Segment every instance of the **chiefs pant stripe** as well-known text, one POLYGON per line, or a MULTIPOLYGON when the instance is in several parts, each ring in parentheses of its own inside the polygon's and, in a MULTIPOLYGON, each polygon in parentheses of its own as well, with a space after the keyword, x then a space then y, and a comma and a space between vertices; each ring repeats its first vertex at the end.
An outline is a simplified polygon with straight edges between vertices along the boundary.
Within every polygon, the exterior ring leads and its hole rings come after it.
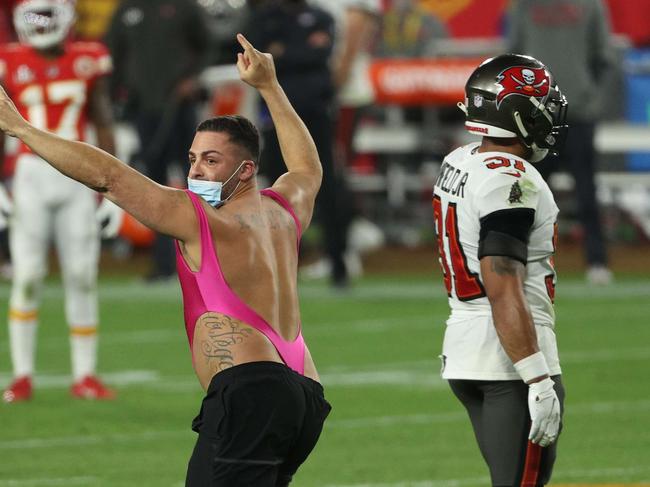
POLYGON ((9 318, 13 320, 26 322, 36 320, 38 314, 37 310, 23 311, 15 309, 9 309, 9 318))
POLYGON ((70 330, 70 334, 73 336, 94 336, 97 332, 97 327, 93 326, 89 327, 71 327, 70 330))
POLYGON ((524 469, 520 487, 536 487, 540 469, 542 449, 539 445, 534 444, 530 441, 528 441, 524 469))

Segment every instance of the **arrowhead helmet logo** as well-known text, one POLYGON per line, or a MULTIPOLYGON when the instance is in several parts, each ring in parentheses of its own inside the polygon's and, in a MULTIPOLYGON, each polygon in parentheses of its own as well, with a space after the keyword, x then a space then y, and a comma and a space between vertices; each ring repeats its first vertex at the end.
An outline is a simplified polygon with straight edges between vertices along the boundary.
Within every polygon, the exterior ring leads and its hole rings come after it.
POLYGON ((528 97, 532 96, 538 98, 542 98, 548 95, 550 86, 550 77, 544 68, 533 68, 521 66, 515 66, 506 69, 497 75, 496 83, 500 88, 496 100, 496 107, 498 108, 503 99, 511 95, 519 95, 528 97))

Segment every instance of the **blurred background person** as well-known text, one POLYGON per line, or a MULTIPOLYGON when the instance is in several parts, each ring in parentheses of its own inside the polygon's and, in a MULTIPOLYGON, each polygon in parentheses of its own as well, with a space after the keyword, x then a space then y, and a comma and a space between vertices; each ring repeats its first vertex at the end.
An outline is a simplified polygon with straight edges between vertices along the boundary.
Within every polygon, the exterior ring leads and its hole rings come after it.
MULTIPOLYGON (((174 163, 183 164, 187 157, 186 150, 192 139, 197 121, 197 110, 201 101, 201 89, 197 77, 206 65, 210 44, 210 35, 206 24, 205 13, 194 0, 123 0, 114 13, 106 38, 115 66, 111 89, 114 97, 124 104, 124 117, 133 122, 138 134, 140 149, 134 163, 141 166, 149 177, 160 184, 168 184, 169 171, 174 163)), ((175 269, 174 253, 172 240, 165 236, 157 235, 153 245, 153 266, 146 278, 148 282, 164 281, 173 278, 175 269)))
POLYGON ((437 55, 439 50, 437 41, 448 37, 446 26, 433 15, 422 7, 417 0, 390 0, 384 14, 381 18, 378 40, 375 52, 377 57, 418 58, 437 55))
MULTIPOLYGON (((363 271, 361 253, 375 248, 383 244, 383 234, 375 224, 360 215, 359 203, 349 187, 347 179, 357 157, 352 143, 360 120, 368 107, 372 104, 374 97, 369 74, 372 46, 376 35, 382 8, 381 0, 310 0, 310 3, 328 12, 333 17, 335 30, 333 51, 330 61, 335 91, 336 107, 333 111, 334 127, 334 161, 340 205, 348 216, 341 223, 346 226, 340 230, 345 233, 343 264, 348 277, 359 277, 363 271)), ((326 255, 300 270, 302 277, 309 278, 320 278, 332 274, 333 259, 326 255)))
POLYGON ((121 0, 76 0, 76 6, 77 20, 75 26, 75 35, 77 39, 90 40, 96 40, 103 39, 115 11, 121 2, 121 0))
MULTIPOLYGON (((415 61, 436 58, 440 53, 441 49, 439 41, 447 39, 448 35, 446 27, 432 12, 427 10, 416 0, 389 0, 381 18, 374 49, 375 57, 383 60, 411 59, 415 61)), ((442 122, 451 117, 457 117, 458 110, 456 106, 447 107, 428 104, 412 104, 408 106, 390 104, 381 107, 381 116, 390 124, 396 126, 404 125, 405 122, 412 123, 442 139, 440 127, 442 122)), ((414 160, 419 163, 423 159, 432 156, 429 148, 422 147, 422 151, 414 159, 413 154, 393 155, 390 160, 398 163, 404 168, 412 168, 414 160)), ((439 144, 441 148, 435 156, 441 159, 450 148, 445 143, 439 144)))
POLYGON ((558 82, 573 107, 569 112, 569 131, 564 149, 558 158, 549 157, 537 167, 545 179, 560 168, 568 171, 574 179, 578 213, 583 229, 583 243, 587 267, 586 278, 591 284, 608 284, 612 279, 596 196, 595 174, 596 170, 596 153, 594 145, 595 126, 602 114, 603 95, 607 92, 601 89, 611 72, 614 62, 609 30, 608 13, 601 0, 518 0, 512 4, 508 19, 508 49, 513 52, 527 54, 542 60, 555 75, 558 82))
MULTIPOLYGON (((10 280, 13 272, 9 248, 8 233, 9 220, 14 208, 9 194, 5 185, 4 178, 0 178, 0 279, 5 280, 10 280)), ((2 155, 4 139, 0 142, 0 158, 2 155)), ((0 140, 5 138, 1 135, 0 140)))
POLYGON ((207 22, 213 41, 210 49, 209 62, 210 65, 225 65, 232 64, 240 47, 236 39, 236 34, 244 31, 250 10, 255 2, 248 0, 199 0, 198 2, 207 14, 207 22))
MULTIPOLYGON (((0 279, 11 279, 12 268, 11 267, 8 238, 8 216, 11 209, 11 202, 7 193, 4 198, 0 194, 0 279)), ((11 23, 13 3, 11 0, 0 4, 0 45, 10 42, 14 40, 14 33, 11 23)), ((11 169, 7 168, 8 164, 4 164, 2 173, 0 175, 0 185, 10 177, 11 169)), ((0 135, 0 151, 4 143, 4 137, 0 135)), ((6 188, 0 186, 0 192, 4 190, 6 194, 6 188)))
POLYGON ((4 1, 0 6, 0 44, 9 42, 13 40, 13 34, 11 26, 11 22, 12 2, 8 1, 4 1))
MULTIPOLYGON (((96 376, 98 315, 97 272, 100 243, 99 229, 95 216, 97 201, 91 190, 53 170, 22 143, 19 147, 13 182, 13 214, 11 218, 10 244, 13 262, 13 277, 9 308, 9 338, 14 380, 3 394, 3 401, 10 402, 29 400, 32 395, 38 314, 51 239, 55 241, 63 277, 66 318, 69 325, 73 382, 71 393, 74 397, 90 399, 112 399, 115 393, 103 385, 96 376)), ((14 25, 21 43, 0 46, 0 82, 15 100, 22 115, 35 125, 69 139, 85 140, 87 121, 95 127, 97 146, 110 153, 114 152, 113 128, 106 75, 111 71, 111 61, 107 49, 99 43, 67 42, 68 34, 74 22, 74 2, 53 0, 23 0, 16 5, 13 15, 14 25)), ((5 159, 0 149, 0 161, 5 159)))
MULTIPOLYGON (((334 38, 334 21, 331 15, 319 8, 309 4, 304 0, 279 0, 264 2, 253 8, 246 31, 251 43, 263 52, 271 52, 275 61, 278 79, 286 94, 313 137, 323 166, 323 181, 316 203, 316 217, 321 226, 325 250, 331 262, 330 279, 332 285, 341 288, 348 286, 348 273, 343 259, 346 247, 349 217, 343 179, 334 162, 333 148, 334 142, 334 87, 330 61, 334 38)), ((272 183, 285 171, 276 131, 265 107, 262 108, 261 124, 264 142, 261 171, 272 183)))

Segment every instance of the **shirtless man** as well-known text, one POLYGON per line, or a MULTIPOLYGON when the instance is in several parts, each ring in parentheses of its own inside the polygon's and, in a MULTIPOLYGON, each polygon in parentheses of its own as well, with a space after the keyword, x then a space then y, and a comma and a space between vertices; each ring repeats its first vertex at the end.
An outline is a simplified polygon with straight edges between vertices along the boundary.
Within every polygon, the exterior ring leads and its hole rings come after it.
POLYGON ((245 52, 238 54, 237 64, 241 79, 257 89, 268 105, 275 124, 288 171, 270 189, 260 191, 256 186, 259 146, 256 128, 243 117, 221 117, 200 123, 189 153, 188 192, 161 186, 106 153, 83 143, 67 141, 29 125, 18 113, 6 93, 0 91, 0 129, 22 141, 59 171, 98 191, 151 228, 176 239, 178 270, 183 292, 186 327, 197 377, 207 394, 192 428, 200 434, 188 467, 186 486, 241 485, 272 486, 288 485, 294 473, 315 446, 330 408, 323 394, 314 363, 302 338, 297 290, 297 244, 302 231, 311 221, 315 197, 321 183, 322 171, 314 143, 277 82, 272 57, 256 50, 241 34, 237 37, 245 52))

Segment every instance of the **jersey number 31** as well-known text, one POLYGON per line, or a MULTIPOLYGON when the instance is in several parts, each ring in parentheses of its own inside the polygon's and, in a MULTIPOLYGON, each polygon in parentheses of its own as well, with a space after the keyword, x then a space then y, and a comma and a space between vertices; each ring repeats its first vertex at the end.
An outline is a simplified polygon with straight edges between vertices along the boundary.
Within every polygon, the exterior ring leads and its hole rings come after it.
POLYGON ((477 273, 471 272, 468 267, 466 257, 459 240, 458 233, 456 203, 449 203, 443 219, 442 205, 439 196, 433 195, 433 210, 434 214, 438 248, 445 286, 448 294, 451 298, 454 289, 457 298, 462 301, 468 301, 485 296, 485 291, 477 273), (448 238, 450 259, 447 258, 444 242, 444 236, 448 238), (452 291, 452 278, 454 287, 452 291))

